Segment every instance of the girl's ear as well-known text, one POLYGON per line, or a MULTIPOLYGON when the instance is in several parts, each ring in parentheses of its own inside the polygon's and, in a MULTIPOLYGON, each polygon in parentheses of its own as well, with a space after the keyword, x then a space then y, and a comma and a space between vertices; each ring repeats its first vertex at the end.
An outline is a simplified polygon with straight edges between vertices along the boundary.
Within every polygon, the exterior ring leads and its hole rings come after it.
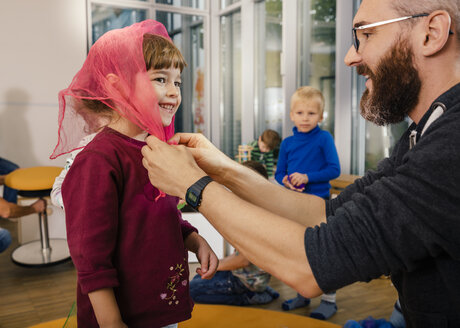
POLYGON ((110 73, 106 75, 106 79, 109 80, 107 81, 113 85, 117 84, 119 81, 120 80, 118 76, 112 73, 110 73))

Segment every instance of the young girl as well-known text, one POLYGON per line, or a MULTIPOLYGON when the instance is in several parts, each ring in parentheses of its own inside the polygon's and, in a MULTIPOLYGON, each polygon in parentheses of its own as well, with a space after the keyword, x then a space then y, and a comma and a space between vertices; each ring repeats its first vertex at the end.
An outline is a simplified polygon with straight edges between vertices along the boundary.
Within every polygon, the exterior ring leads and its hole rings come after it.
POLYGON ((145 144, 144 139, 149 132, 166 141, 173 133, 174 116, 181 102, 180 77, 185 62, 179 51, 171 42, 163 25, 151 19, 123 29, 108 32, 93 45, 81 70, 74 78, 69 88, 60 92, 59 141, 53 156, 65 153, 75 148, 82 135, 78 131, 99 131, 102 117, 109 118, 108 123, 76 157, 62 185, 62 195, 65 208, 69 249, 78 273, 77 292, 77 318, 79 327, 165 327, 190 318, 193 304, 189 296, 187 249, 196 253, 202 265, 197 271, 205 278, 211 278, 217 267, 217 258, 203 238, 198 235, 196 229, 182 219, 177 208, 178 198, 163 194, 149 183, 147 172, 143 167, 141 149, 145 144))

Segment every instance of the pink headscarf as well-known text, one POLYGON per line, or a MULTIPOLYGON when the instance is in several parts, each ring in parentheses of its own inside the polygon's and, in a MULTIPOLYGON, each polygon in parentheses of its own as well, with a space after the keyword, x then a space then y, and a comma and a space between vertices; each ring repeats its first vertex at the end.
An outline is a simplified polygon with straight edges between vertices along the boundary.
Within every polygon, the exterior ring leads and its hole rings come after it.
POLYGON ((143 36, 148 33, 162 36, 170 40, 165 27, 159 22, 152 20, 146 20, 121 29, 110 30, 98 39, 91 48, 81 70, 76 74, 68 88, 59 92, 58 142, 50 158, 52 159, 77 149, 80 141, 84 136, 96 132, 99 128, 108 123, 107 118, 102 115, 98 115, 84 107, 80 99, 99 100, 119 114, 149 133, 164 141, 172 137, 174 133, 174 117, 169 127, 163 127, 154 90, 147 74, 143 53, 143 36), (115 83, 110 83, 107 78, 108 73, 116 75, 120 80, 115 83))

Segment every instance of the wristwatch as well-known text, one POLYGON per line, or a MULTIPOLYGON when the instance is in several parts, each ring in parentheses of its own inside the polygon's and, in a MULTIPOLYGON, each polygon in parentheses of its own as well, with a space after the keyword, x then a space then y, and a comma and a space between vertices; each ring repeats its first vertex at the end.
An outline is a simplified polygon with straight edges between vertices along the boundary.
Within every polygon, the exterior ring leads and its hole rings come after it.
POLYGON ((188 188, 185 197, 185 199, 188 205, 189 205, 194 209, 198 211, 198 207, 200 206, 202 197, 202 193, 204 189, 209 183, 213 181, 212 177, 206 176, 205 176, 201 178, 188 188))

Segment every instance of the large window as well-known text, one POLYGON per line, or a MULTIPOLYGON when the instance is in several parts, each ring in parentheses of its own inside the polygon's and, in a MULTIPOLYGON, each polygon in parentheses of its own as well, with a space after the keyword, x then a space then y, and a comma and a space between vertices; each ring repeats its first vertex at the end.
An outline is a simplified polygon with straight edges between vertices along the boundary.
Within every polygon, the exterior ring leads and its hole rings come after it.
POLYGON ((147 19, 147 9, 140 9, 126 8, 110 5, 98 4, 94 3, 91 8, 92 12, 91 14, 92 42, 93 44, 102 35, 108 31, 113 29, 117 29, 125 27, 137 22, 147 19))
MULTIPOLYGON (((351 173, 362 175, 369 169, 375 169, 379 161, 390 155, 395 144, 407 128, 409 124, 409 119, 400 123, 382 127, 377 126, 363 119, 360 114, 359 106, 361 97, 365 89, 365 78, 357 74, 355 69, 353 69, 352 90, 352 121, 351 134, 352 138, 351 151, 351 173)), ((354 12, 356 12, 361 2, 360 0, 354 0, 354 12)))
POLYGON ((238 145, 241 144, 241 70, 241 15, 238 11, 221 17, 221 42, 220 46, 221 70, 221 104, 220 115, 221 119, 220 124, 221 134, 220 146, 222 151, 231 157, 237 154, 238 145))
MULTIPOLYGON (((220 9, 223 9, 233 4, 238 2, 239 1, 241 0, 220 0, 220 9)), ((217 0, 213 0, 215 1, 217 0)))
POLYGON ((155 0, 156 3, 161 4, 165 4, 173 6, 181 6, 194 8, 199 9, 205 9, 205 0, 155 0))
POLYGON ((273 1, 263 1, 256 4, 255 9, 256 22, 255 25, 255 41, 256 45, 255 50, 255 94, 256 92, 254 111, 255 133, 255 139, 266 129, 272 129, 276 131, 281 135, 283 122, 284 104, 283 88, 281 72, 282 32, 282 0, 275 0, 273 1))
POLYGON ((298 12, 300 16, 298 20, 299 36, 298 56, 299 78, 299 86, 308 85, 318 88, 323 93, 325 100, 324 118, 321 127, 326 130, 334 134, 335 83, 336 39, 336 0, 310 0, 312 1, 298 0, 298 12))
POLYGON ((210 69, 206 65, 206 52, 204 23, 209 13, 205 11, 206 7, 206 0, 156 0, 155 2, 143 0, 124 1, 116 0, 109 1, 87 0, 91 9, 88 38, 90 47, 103 33, 113 29, 122 28, 149 18, 155 19, 165 26, 171 39, 181 51, 188 65, 182 73, 182 103, 176 115, 175 128, 177 132, 200 132, 209 136, 210 116, 206 94, 210 91, 206 89, 207 82, 205 72, 210 69), (201 9, 203 15, 199 15, 201 9))
POLYGON ((182 101, 181 107, 176 114, 176 119, 175 128, 177 132, 199 132, 205 134, 207 133, 206 126, 207 118, 207 114, 204 107, 205 103, 204 98, 204 75, 205 65, 203 37, 203 21, 200 17, 189 15, 159 11, 156 14, 156 20, 162 23, 166 28, 175 45, 180 49, 188 65, 184 70, 182 74, 182 98, 187 101, 182 101))

